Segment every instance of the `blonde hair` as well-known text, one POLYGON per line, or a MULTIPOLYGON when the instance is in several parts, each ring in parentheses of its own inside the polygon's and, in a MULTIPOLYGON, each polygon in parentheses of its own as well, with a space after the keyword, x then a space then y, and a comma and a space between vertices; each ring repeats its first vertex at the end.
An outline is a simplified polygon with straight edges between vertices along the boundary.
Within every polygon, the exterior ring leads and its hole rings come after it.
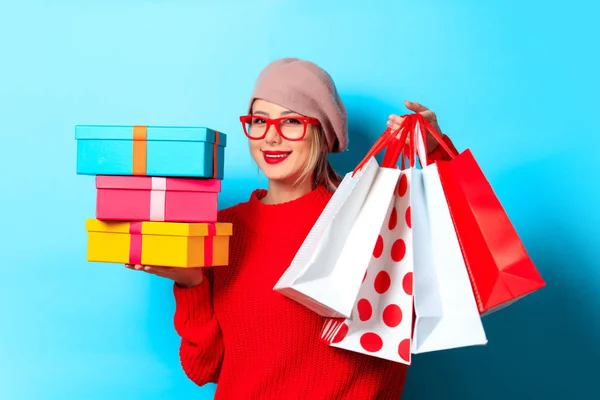
POLYGON ((302 183, 307 179, 313 178, 313 187, 324 186, 333 191, 337 189, 343 179, 332 167, 328 160, 328 156, 326 138, 323 129, 319 126, 311 125, 311 146, 309 158, 298 179, 296 180, 295 185, 302 183))

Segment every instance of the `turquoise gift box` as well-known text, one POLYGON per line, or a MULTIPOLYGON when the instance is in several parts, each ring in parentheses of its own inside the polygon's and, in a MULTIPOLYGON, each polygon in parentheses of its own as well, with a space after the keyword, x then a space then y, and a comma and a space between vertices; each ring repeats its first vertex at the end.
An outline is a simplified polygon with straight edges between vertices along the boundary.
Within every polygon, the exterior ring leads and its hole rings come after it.
POLYGON ((218 131, 203 127, 146 126, 141 125, 129 126, 105 125, 76 125, 75 130, 75 137, 77 141, 77 175, 132 175, 166 177, 179 177, 223 179, 224 155, 226 144, 226 135, 218 131))

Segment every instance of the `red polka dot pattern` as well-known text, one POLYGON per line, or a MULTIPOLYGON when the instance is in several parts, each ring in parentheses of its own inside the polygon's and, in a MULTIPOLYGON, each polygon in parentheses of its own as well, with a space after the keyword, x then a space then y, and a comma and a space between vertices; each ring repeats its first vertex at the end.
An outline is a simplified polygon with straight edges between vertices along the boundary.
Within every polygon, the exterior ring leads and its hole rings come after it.
POLYGON ((388 224, 388 229, 391 230, 395 229, 396 226, 398 221, 398 214, 396 208, 394 207, 391 212, 388 224))
POLYGON ((406 245, 403 239, 397 239, 392 246, 391 253, 391 257, 393 261, 398 262, 402 261, 402 260, 406 254, 406 245))
POLYGON ((409 296, 413 294, 413 274, 412 272, 408 272, 404 277, 402 281, 402 285, 405 292, 409 296))
MULTIPOLYGON (((335 336, 331 344, 341 348, 366 354, 375 354, 379 357, 401 363, 411 364, 411 342, 413 318, 413 266, 410 195, 410 170, 402 172, 395 186, 395 194, 392 205, 381 228, 372 253, 373 257, 364 275, 358 298, 351 319, 347 319, 335 336)), ((331 334, 336 331, 326 325, 323 329, 331 334)), ((331 324, 332 319, 326 319, 331 324)))
POLYGON ((367 321, 371 318, 373 311, 373 309, 369 300, 363 298, 363 299, 359 300, 357 304, 357 308, 359 316, 360 321, 367 321))
POLYGON ((373 256, 376 258, 380 258, 383 252, 384 246, 383 238, 380 234, 377 239, 376 244, 373 251, 373 256))
POLYGON ((332 342, 334 343, 338 343, 342 341, 346 336, 349 330, 348 324, 344 323, 339 330, 334 338, 332 342))
POLYGON ((398 305, 394 304, 389 304, 384 310, 382 316, 384 323, 389 327, 393 328, 399 325, 402 321, 402 310, 398 305))
POLYGON ((391 283, 391 279, 389 274, 385 271, 380 271, 376 277, 374 283, 374 287, 376 292, 380 294, 382 294, 386 292, 389 288, 391 283))
POLYGON ((402 197, 407 193, 408 185, 408 180, 406 175, 404 173, 399 180, 398 189, 398 194, 401 198, 402 197))
POLYGON ((405 339, 400 342, 400 343, 398 347, 398 353, 401 359, 405 361, 405 362, 409 362, 410 360, 410 339, 405 339))
POLYGON ((373 352, 378 352, 383 346, 383 341, 381 337, 377 334, 372 332, 369 332, 362 335, 360 339, 360 343, 363 348, 367 351, 372 353, 373 352))

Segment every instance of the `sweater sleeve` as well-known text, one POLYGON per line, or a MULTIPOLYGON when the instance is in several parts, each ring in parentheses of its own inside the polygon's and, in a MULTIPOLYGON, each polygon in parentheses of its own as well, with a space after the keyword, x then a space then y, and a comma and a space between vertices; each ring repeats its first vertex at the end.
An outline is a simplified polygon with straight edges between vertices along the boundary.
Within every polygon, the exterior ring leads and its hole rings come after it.
POLYGON ((174 287, 175 305, 175 313, 174 320, 175 328, 181 339, 179 355, 182 367, 188 378, 201 387, 208 383, 217 383, 223 358, 224 348, 221 330, 213 311, 211 290, 212 276, 205 274, 205 278, 201 284, 191 288, 181 288, 175 283, 174 287))
MULTIPOLYGON (((428 158, 432 161, 450 161, 451 159, 444 148, 439 144, 429 153, 428 158)), ((441 135, 444 142, 454 153, 458 153, 455 146, 447 135, 441 135)))

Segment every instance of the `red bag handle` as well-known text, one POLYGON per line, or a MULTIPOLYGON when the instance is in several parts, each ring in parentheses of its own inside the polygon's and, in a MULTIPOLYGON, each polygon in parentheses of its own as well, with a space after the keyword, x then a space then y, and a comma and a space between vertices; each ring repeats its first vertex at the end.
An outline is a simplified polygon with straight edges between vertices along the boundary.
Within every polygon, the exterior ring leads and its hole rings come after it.
POLYGON ((398 162, 403 150, 409 132, 407 127, 401 127, 396 135, 391 139, 391 143, 385 153, 381 166, 383 168, 397 168, 398 162))
POLYGON ((403 121, 397 130, 386 129, 371 148, 367 154, 354 170, 352 176, 366 165, 370 158, 376 156, 385 148, 386 150, 381 166, 385 168, 391 168, 396 167, 401 157, 402 159, 401 169, 405 169, 405 155, 408 159, 408 164, 411 168, 415 166, 415 161, 417 157, 417 140, 416 127, 419 126, 425 153, 425 160, 419 159, 420 164, 429 165, 427 158, 428 152, 426 142, 428 130, 452 160, 456 155, 445 142, 442 137, 421 113, 403 114, 403 121), (409 145, 405 145, 406 139, 410 135, 409 145))
POLYGON ((409 145, 405 146, 403 150, 403 157, 408 157, 408 163, 410 168, 414 168, 417 157, 420 165, 429 165, 428 155, 429 153, 427 146, 427 132, 429 131, 439 144, 453 160, 456 155, 445 142, 439 133, 433 127, 422 114, 415 113, 404 115, 403 118, 411 121, 409 125, 410 137, 409 145), (422 140, 424 153, 423 155, 425 159, 418 157, 418 147, 419 139, 422 140), (419 128, 421 138, 417 137, 417 125, 419 128))
POLYGON ((406 140, 408 133, 407 126, 409 121, 405 120, 397 130, 386 129, 369 151, 367 154, 354 170, 352 176, 366 165, 369 160, 381 152, 385 147, 386 151, 381 167, 391 167, 396 166, 400 155, 402 151, 402 145, 406 140))

